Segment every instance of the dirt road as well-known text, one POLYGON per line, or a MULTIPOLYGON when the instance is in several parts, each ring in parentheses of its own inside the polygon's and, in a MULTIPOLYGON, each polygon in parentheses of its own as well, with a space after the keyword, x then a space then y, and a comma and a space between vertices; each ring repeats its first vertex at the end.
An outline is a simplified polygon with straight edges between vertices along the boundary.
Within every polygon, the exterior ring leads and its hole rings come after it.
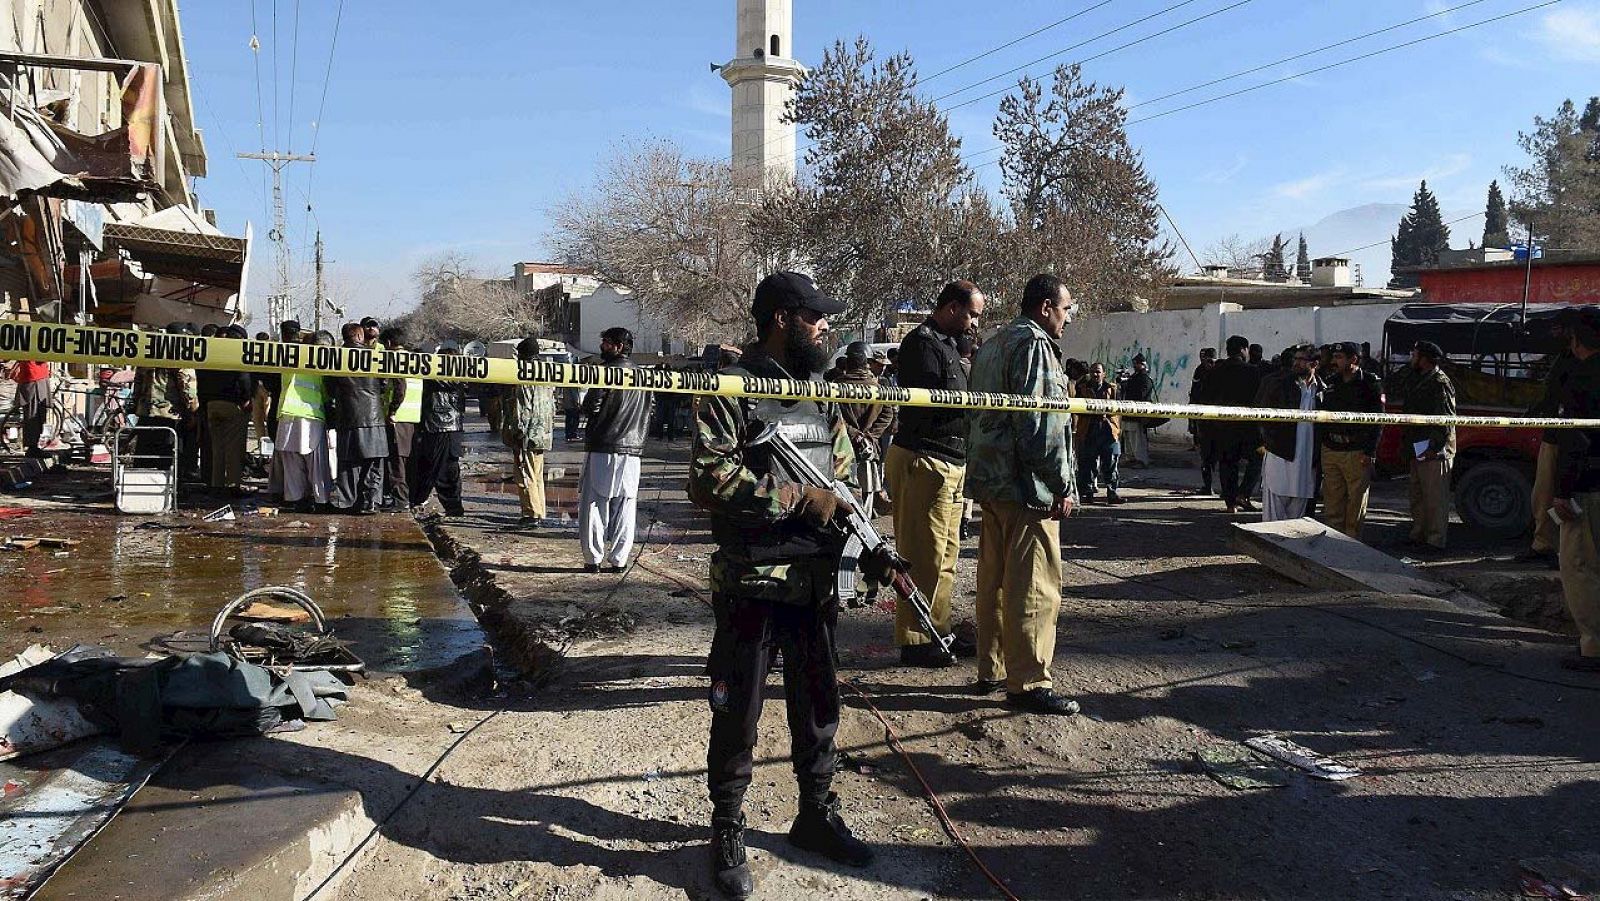
MULTIPOLYGON (((748 810, 758 897, 921 898, 1001 897, 935 820, 916 773, 932 787, 974 852, 1019 898, 1308 899, 1491 899, 1514 893, 1518 859, 1600 849, 1600 681, 1559 670, 1569 639, 1424 598, 1305 592, 1228 549, 1220 503, 1174 489, 1192 470, 1130 472, 1127 507, 1086 509, 1063 528, 1068 568, 1054 673, 1058 687, 1082 701, 1085 715, 1065 720, 1018 715, 965 692, 972 668, 928 672, 897 667, 887 611, 851 611, 841 627, 841 663, 850 687, 839 739, 848 763, 836 782, 850 823, 881 852, 873 869, 847 872, 789 847, 782 837, 795 810, 780 685, 771 685, 748 810), (1234 792, 1199 771, 1197 751, 1277 732, 1364 771, 1353 781, 1321 782, 1293 773, 1285 787, 1234 792), (917 772, 885 745, 885 729, 855 690, 882 711, 917 772)), ((562 663, 529 698, 486 721, 393 820, 337 892, 340 898, 706 898, 704 756, 708 715, 702 666, 712 627, 702 596, 709 537, 682 495, 684 445, 654 451, 645 464, 639 562, 624 576, 583 574, 572 530, 516 531, 516 496, 502 452, 479 438, 469 469, 469 520, 440 527, 466 562, 456 576, 504 603, 503 617, 521 636, 572 637, 562 663)), ((580 455, 558 445, 556 502, 569 506, 580 455)), ((963 550, 957 618, 971 617, 975 540, 963 550)), ((1395 519, 1377 510, 1373 530, 1387 535, 1395 519)))

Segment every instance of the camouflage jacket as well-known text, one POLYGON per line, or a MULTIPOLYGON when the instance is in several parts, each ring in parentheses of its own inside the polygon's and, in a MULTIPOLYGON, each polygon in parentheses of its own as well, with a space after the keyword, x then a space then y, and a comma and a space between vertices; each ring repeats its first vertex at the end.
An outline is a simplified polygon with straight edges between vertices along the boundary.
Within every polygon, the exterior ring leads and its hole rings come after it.
MULTIPOLYGON (((707 395, 699 398, 695 439, 689 462, 688 490, 691 499, 714 518, 725 518, 745 524, 775 526, 793 521, 801 496, 800 486, 771 474, 758 474, 745 464, 743 440, 753 401, 741 398, 707 395)), ((813 579, 822 572, 836 573, 838 560, 820 561, 828 566, 808 565, 806 561, 753 564, 740 548, 719 547, 712 559, 711 584, 714 592, 796 601, 815 590, 813 579)), ((832 431, 834 476, 853 485, 855 457, 845 420, 837 404, 824 404, 822 408, 832 431)), ((724 374, 786 378, 790 376, 771 358, 754 350, 747 352, 740 366, 724 374)))
POLYGON ((197 378, 193 369, 140 368, 136 372, 133 391, 136 415, 141 419, 152 418, 181 419, 187 418, 198 409, 197 378))
MULTIPOLYGON (((1071 417, 1065 413, 986 410, 969 417, 968 459, 965 484, 967 496, 979 501, 1009 501, 1039 510, 1048 509, 1057 497, 1077 498, 1071 417)), ((1019 316, 982 345, 975 359, 970 390, 1060 398, 1069 397, 1067 380, 1061 365, 1059 346, 1044 330, 1027 317, 1019 316)))
POLYGON ((506 385, 502 392, 501 423, 501 437, 506 446, 518 451, 542 452, 551 449, 554 420, 554 394, 551 388, 532 385, 506 385))

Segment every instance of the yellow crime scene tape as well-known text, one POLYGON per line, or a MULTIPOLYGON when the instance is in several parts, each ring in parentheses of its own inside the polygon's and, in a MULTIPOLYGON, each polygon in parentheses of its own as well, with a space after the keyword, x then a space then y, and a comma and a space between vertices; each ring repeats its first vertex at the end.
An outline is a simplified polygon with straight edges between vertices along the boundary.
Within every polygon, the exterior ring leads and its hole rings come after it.
POLYGON ((0 359, 338 376, 414 377, 445 381, 658 391, 689 394, 788 400, 799 399, 979 410, 1027 411, 1226 421, 1300 422, 1387 425, 1446 425, 1509 428, 1600 428, 1600 420, 1495 416, 1450 416, 1235 407, 1034 396, 986 392, 968 392, 619 367, 358 348, 326 347, 269 341, 193 336, 61 324, 0 321, 0 359))

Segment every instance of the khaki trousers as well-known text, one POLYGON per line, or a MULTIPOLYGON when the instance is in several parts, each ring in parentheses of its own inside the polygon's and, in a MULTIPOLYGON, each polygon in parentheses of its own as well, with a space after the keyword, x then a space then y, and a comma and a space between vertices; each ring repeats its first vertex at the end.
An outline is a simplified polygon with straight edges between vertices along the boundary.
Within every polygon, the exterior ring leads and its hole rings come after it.
POLYGON ((1554 497, 1555 481, 1555 471, 1558 453, 1558 445, 1544 440, 1540 446, 1537 462, 1536 477, 1533 489, 1533 536, 1531 547, 1534 552, 1545 553, 1555 552, 1561 540, 1560 530, 1547 513, 1554 497))
POLYGON ((1600 526, 1600 493, 1580 493, 1573 498, 1583 510, 1578 520, 1562 523, 1559 529, 1560 572, 1566 604, 1579 630, 1579 651, 1585 657, 1600 657, 1600 554, 1597 550, 1600 526))
POLYGON ((1360 451, 1335 451, 1324 447, 1321 454, 1323 482, 1322 487, 1325 520, 1328 526, 1358 540, 1367 511, 1371 478, 1370 465, 1362 465, 1360 451))
POLYGON ((212 400, 207 403, 205 414, 208 424, 208 439, 210 443, 208 485, 213 489, 241 487, 249 418, 238 403, 225 400, 212 400))
POLYGON ((522 515, 526 517, 546 518, 547 510, 544 475, 544 451, 525 451, 517 450, 513 452, 517 460, 519 479, 519 491, 522 515))
POLYGON ((1413 459, 1410 463, 1409 502, 1412 521, 1410 540, 1426 543, 1441 549, 1445 548, 1449 510, 1451 461, 1443 457, 1423 462, 1413 459))
MULTIPOLYGON (((951 601, 954 590, 956 565, 960 552, 959 536, 965 468, 891 444, 885 458, 885 475, 893 501, 893 517, 897 550, 910 564, 910 578, 928 599, 935 627, 945 635, 951 632, 951 601)), ((901 646, 931 643, 932 638, 924 634, 908 603, 896 603, 895 641, 901 646)))
POLYGON ((1010 501, 983 501, 976 602, 977 678, 1004 681, 1008 692, 1016 693, 1053 685, 1050 671, 1056 639, 1056 624, 1061 601, 1060 524, 1041 512, 1010 501))

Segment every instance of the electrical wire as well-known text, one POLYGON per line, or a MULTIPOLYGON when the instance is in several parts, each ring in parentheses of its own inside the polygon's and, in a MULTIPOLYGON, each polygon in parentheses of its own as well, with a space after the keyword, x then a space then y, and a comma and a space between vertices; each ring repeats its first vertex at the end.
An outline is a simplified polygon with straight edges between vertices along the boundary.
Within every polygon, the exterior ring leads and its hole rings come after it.
POLYGON ((1540 3, 1486 19, 1394 45, 1249 87, 1133 120, 1129 125, 1142 123, 1235 97, 1289 81, 1369 59, 1388 53, 1527 13, 1557 4, 1562 0, 1546 0, 1540 3))
MULTIPOLYGON (((1393 236, 1390 236, 1375 242, 1335 253, 1328 256, 1341 257, 1362 250, 1371 249, 1390 242, 1393 236)), ((1477 212, 1441 223, 1446 226, 1485 216, 1486 212, 1477 212)))
MULTIPOLYGON (((344 0, 339 0, 336 10, 336 16, 331 38, 327 62, 325 68, 324 81, 319 102, 317 116, 312 125, 313 135, 309 155, 315 158, 320 139, 320 132, 331 79, 331 74, 341 28, 344 0)), ((305 194, 306 208, 302 226, 303 233, 309 230, 310 221, 313 217, 312 204, 316 166, 316 159, 308 164, 306 189, 305 194)))
POLYGON ((971 89, 1024 71, 1040 63, 1048 61, 1112 35, 1136 26, 1198 1, 1196 0, 1181 0, 1162 9, 1035 59, 1027 63, 977 81, 934 98, 934 104, 971 89))
MULTIPOLYGON (((1372 58, 1384 54, 1527 13, 1559 3, 1562 0, 1547 0, 1541 3, 1496 16, 1344 59, 1308 70, 1150 115, 1127 122, 1130 126, 1201 107, 1279 84, 1372 58)), ((975 156, 1003 150, 1005 145, 998 145, 970 155, 975 156)), ((996 164, 1001 161, 997 159, 978 164, 974 169, 996 164)))
POLYGON ((284 150, 293 153, 293 140, 295 121, 295 107, 297 76, 298 42, 300 19, 300 0, 295 0, 291 63, 290 93, 288 123, 288 142, 284 150))
POLYGON ((278 20, 278 13, 277 0, 272 0, 272 27, 271 38, 273 46, 272 53, 272 72, 274 107, 274 148, 281 147, 281 109, 279 101, 279 88, 280 84, 279 69, 279 46, 277 30, 278 20))
POLYGON ((935 79, 1043 33, 1049 31, 1105 6, 1115 0, 1102 0, 1088 7, 1021 36, 989 49, 928 76, 919 78, 910 85, 911 89, 935 79))
POLYGON ((1166 100, 1280 65, 1363 40, 1427 20, 1445 16, 1489 0, 1470 0, 1464 3, 1359 35, 1286 57, 1245 70, 1130 105, 1129 110, 1166 100))

